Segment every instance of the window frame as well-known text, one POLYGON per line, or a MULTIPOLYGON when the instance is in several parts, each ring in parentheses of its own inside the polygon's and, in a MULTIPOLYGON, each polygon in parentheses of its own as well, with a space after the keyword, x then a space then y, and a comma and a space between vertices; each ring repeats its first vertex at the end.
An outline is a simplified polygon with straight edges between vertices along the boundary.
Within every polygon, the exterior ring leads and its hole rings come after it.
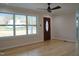
POLYGON ((7 37, 7 38, 12 37, 24 36, 31 35, 37 35, 38 31, 37 29, 37 25, 38 21, 37 23, 38 19, 38 16, 34 15, 29 15, 18 13, 14 13, 4 12, 0 12, 0 13, 7 14, 12 14, 13 16, 13 25, 0 25, 1 26, 13 26, 13 36, 4 36, 0 37, 0 38, 7 37), (26 16, 26 25, 15 25, 15 15, 22 15, 26 16), (26 34, 24 35, 16 35, 16 26, 25 26, 26 28, 26 34), (36 25, 28 25, 28 18, 27 17, 30 16, 35 16, 36 18, 36 25), (36 34, 28 34, 28 26, 36 26, 36 34))
MULTIPOLYGON (((34 15, 29 15, 30 16, 35 16, 36 18, 36 25, 29 25, 28 22, 28 16, 27 17, 27 25, 28 23, 27 28, 27 34, 30 35, 36 35, 38 31, 37 30, 37 25, 38 17, 34 15), (36 34, 28 34, 28 26, 36 26, 36 34)), ((32 31, 33 31, 33 30, 32 29, 32 31)))
POLYGON ((26 24, 26 25, 18 25, 15 24, 15 19, 16 15, 22 15, 26 17, 26 20, 27 20, 27 18, 26 16, 28 15, 20 14, 14 14, 14 28, 15 32, 14 30, 15 34, 14 36, 26 36, 27 34, 27 25, 26 27, 27 23, 28 22, 26 21, 26 24), (16 26, 25 26, 26 28, 26 35, 16 35, 16 26))
MULTIPOLYGON (((1 26, 12 26, 13 28, 13 36, 1 36, 4 37, 14 37, 14 19, 13 21, 13 25, 0 25, 1 26)), ((1 12, 0 13, 5 14, 9 14, 13 15, 13 19, 14 18, 14 14, 13 13, 1 12)), ((1 37, 0 36, 0 38, 1 38, 1 37)))

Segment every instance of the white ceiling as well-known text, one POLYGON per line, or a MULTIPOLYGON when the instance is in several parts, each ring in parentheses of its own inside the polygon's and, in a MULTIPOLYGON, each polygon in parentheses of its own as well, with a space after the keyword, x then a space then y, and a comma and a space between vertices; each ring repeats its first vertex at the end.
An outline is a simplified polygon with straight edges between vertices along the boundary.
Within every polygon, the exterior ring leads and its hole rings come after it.
MULTIPOLYGON (((60 14, 73 12, 75 9, 79 7, 79 4, 77 3, 51 3, 51 8, 52 8, 58 5, 61 6, 61 9, 55 10, 52 11, 53 14, 60 14)), ((37 11, 39 11, 48 12, 44 10, 41 10, 41 8, 44 9, 42 8, 46 9, 48 7, 47 3, 9 3, 6 5, 19 7, 30 9, 37 11)))

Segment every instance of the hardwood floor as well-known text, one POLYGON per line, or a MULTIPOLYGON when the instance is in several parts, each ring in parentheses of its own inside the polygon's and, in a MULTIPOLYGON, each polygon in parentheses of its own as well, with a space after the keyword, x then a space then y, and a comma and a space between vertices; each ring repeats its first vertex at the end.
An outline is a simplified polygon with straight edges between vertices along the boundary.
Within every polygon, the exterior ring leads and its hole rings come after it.
POLYGON ((2 53, 4 56, 12 56, 10 55, 15 56, 62 56, 60 55, 64 56, 75 55, 75 43, 71 42, 66 42, 59 40, 54 40, 56 39, 44 42, 41 42, 30 45, 28 45, 21 47, 13 48, 4 50, 2 53))

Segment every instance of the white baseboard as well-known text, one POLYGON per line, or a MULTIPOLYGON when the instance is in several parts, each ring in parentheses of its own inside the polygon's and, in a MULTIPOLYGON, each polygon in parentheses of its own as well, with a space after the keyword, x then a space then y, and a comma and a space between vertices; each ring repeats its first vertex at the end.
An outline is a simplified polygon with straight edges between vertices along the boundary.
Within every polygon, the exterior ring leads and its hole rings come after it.
POLYGON ((76 42, 76 40, 74 39, 70 40, 72 39, 68 39, 64 38, 65 39, 58 37, 54 37, 51 39, 55 39, 62 40, 72 42, 76 42))

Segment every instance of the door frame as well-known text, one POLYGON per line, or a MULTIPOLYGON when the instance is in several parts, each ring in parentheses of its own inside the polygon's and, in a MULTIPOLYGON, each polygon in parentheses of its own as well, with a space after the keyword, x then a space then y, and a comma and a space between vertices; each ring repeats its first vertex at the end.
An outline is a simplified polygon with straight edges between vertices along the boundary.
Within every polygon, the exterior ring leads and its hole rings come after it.
POLYGON ((49 18, 50 22, 50 39, 48 40, 51 40, 51 18, 49 17, 43 17, 43 40, 46 41, 44 37, 44 18, 49 18))

